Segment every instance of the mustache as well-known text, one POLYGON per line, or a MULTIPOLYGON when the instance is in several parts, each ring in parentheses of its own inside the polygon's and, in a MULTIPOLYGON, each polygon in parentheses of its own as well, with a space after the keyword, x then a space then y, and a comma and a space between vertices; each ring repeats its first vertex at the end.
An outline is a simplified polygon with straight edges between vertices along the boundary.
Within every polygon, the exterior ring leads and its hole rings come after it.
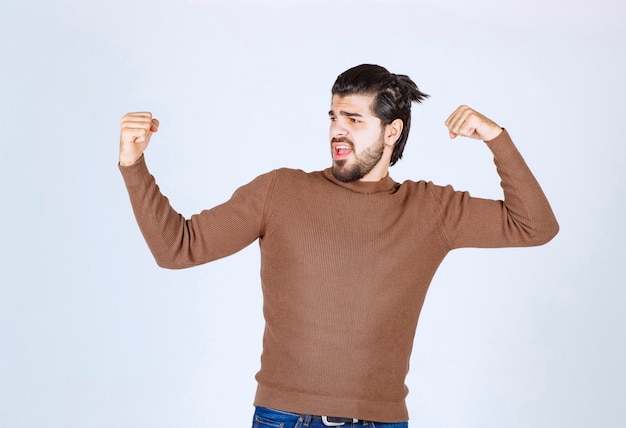
POLYGON ((331 139, 331 143, 348 143, 352 148, 353 146, 353 144, 351 140, 350 140, 346 137, 334 137, 331 139))

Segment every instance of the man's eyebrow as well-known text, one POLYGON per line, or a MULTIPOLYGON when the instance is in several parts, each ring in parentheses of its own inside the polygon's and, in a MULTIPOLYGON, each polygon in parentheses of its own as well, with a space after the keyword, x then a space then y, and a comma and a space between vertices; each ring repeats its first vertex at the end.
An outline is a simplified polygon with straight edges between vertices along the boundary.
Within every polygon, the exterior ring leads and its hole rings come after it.
MULTIPOLYGON (((362 117, 364 116, 358 113, 353 113, 341 110, 339 113, 341 116, 354 117, 362 117)), ((328 113, 329 116, 335 116, 335 112, 332 110, 331 109, 328 113)))

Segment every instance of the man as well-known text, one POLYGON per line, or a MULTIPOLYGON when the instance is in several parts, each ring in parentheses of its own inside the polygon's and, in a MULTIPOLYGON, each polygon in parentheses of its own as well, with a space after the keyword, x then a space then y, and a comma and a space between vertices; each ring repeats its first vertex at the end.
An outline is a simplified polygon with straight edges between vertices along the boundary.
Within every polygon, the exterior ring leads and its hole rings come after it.
POLYGON ((546 243, 558 232, 558 224, 541 189, 505 130, 469 107, 461 106, 445 121, 451 138, 462 136, 483 140, 493 153, 504 193, 504 201, 482 199, 425 181, 397 183, 388 176, 388 168, 401 158, 411 123, 411 105, 426 97, 408 76, 392 74, 378 65, 359 65, 339 75, 332 89, 329 142, 333 161, 330 169, 310 173, 289 169, 274 170, 239 188, 228 202, 185 219, 170 207, 147 169, 143 153, 160 123, 149 113, 128 113, 121 122, 120 166, 140 228, 159 266, 181 268, 202 264, 231 254, 259 239, 261 254, 261 276, 266 324, 255 404, 254 427, 308 427, 373 425, 379 428, 407 427, 406 388, 404 383, 419 314, 431 279, 447 252, 458 247, 534 246, 546 243))

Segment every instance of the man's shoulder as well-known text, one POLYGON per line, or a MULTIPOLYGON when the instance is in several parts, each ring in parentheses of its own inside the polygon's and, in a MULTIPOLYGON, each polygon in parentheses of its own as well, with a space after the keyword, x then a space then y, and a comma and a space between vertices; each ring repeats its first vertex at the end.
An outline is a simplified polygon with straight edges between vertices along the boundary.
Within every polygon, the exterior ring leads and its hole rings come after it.
POLYGON ((441 187, 431 181, 423 180, 415 180, 407 179, 400 182, 399 189, 414 191, 417 190, 425 190, 432 187, 441 187))
POLYGON ((272 169, 258 175, 252 179, 252 182, 257 181, 265 181, 297 179, 305 179, 313 177, 320 172, 306 172, 300 169, 291 168, 285 167, 278 168, 272 169))
POLYGON ((284 167, 270 170, 257 176, 244 187, 250 186, 255 187, 264 187, 275 191, 278 188, 297 188, 308 183, 313 183, 323 181, 323 171, 318 171, 308 172, 298 169, 284 167))
POLYGON ((308 172, 300 169, 290 168, 285 167, 283 168, 279 168, 272 171, 276 176, 277 180, 289 180, 310 181, 314 181, 318 180, 323 177, 323 170, 316 171, 312 171, 308 172))
POLYGON ((419 196, 424 197, 429 199, 433 198, 438 198, 438 195, 450 193, 461 193, 449 184, 444 185, 435 183, 429 180, 404 180, 398 187, 397 193, 412 197, 419 196))

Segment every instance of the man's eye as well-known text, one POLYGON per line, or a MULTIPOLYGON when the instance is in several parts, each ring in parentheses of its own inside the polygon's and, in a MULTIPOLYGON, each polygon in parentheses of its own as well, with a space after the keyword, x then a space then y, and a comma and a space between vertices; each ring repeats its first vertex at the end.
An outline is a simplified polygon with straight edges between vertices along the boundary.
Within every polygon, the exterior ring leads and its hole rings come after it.
POLYGON ((336 117, 331 116, 329 117, 330 121, 336 121, 336 117))

